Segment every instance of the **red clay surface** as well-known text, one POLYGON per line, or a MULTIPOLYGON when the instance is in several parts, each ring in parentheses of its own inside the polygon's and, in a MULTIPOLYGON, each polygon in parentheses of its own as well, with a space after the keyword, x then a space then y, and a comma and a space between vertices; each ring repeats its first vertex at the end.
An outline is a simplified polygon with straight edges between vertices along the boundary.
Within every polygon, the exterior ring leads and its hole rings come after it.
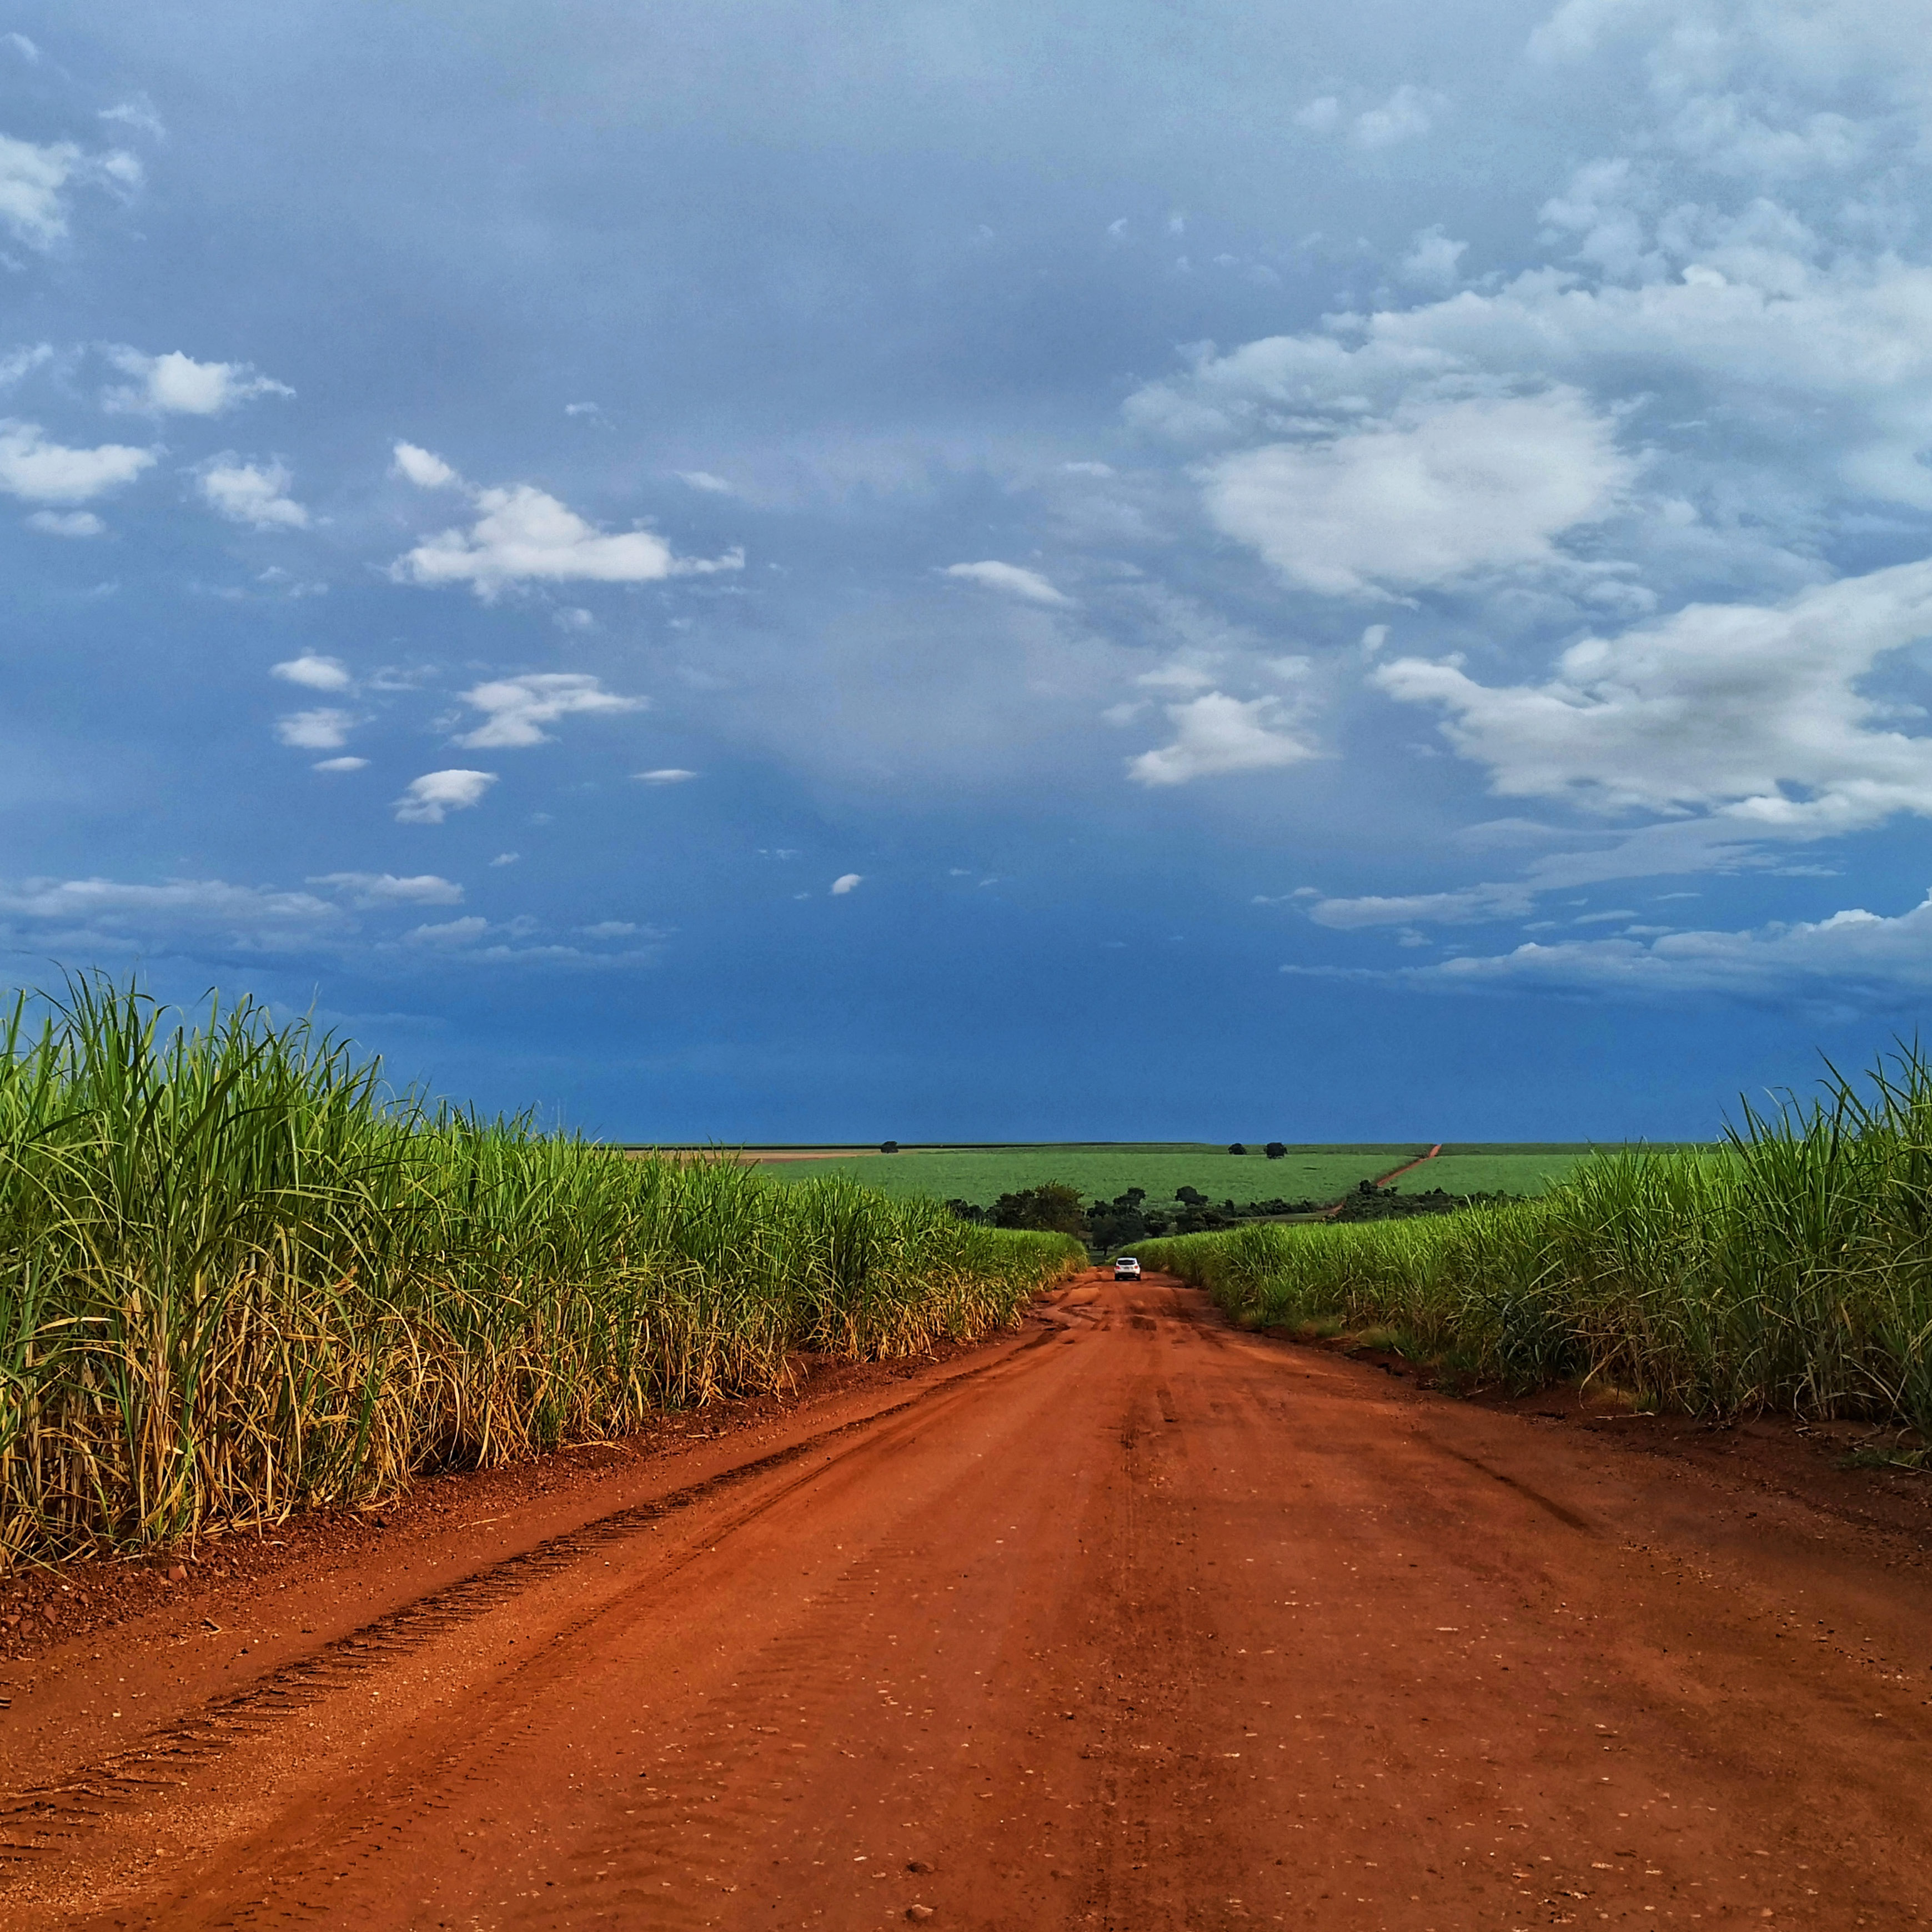
MULTIPOLYGON (((1371 1185, 1378 1187, 1385 1186, 1396 1178, 1436 1159, 1442 1152, 1442 1144, 1435 1144, 1424 1154, 1394 1168, 1373 1178, 1371 1185)), ((1346 1196, 1322 1210, 1321 1218, 1332 1219, 1339 1215, 1348 1201, 1346 1196)))
POLYGON ((1841 1474, 1802 1444, 1593 1422, 1570 1403, 1540 1418, 1427 1394, 1366 1364, 1230 1328, 1192 1293, 1158 1276, 1136 1285, 1088 1281, 1047 1300, 1022 1335, 894 1378, 874 1375, 661 1454, 553 1466, 550 1483, 432 1484, 380 1533, 298 1547, 250 1580, 190 1579, 160 1607, 11 1664, 0 1734, 0 1927, 860 1928, 915 1920, 970 1928, 1433 1928, 1912 1925, 1932 1894, 1928 1516, 1911 1479, 1841 1474))
POLYGON ((1382 1186, 1434 1160, 1441 1154, 1442 1144, 1438 1143, 1431 1146, 1425 1154, 1376 1178, 1375 1185, 1382 1186))

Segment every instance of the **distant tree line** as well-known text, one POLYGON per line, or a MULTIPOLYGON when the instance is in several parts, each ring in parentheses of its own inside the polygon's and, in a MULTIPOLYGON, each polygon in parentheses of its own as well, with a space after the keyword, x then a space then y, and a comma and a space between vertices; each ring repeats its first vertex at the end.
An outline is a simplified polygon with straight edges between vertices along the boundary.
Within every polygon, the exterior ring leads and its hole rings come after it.
POLYGON ((1448 1194, 1439 1188, 1419 1192, 1402 1193, 1365 1180, 1341 1202, 1331 1218, 1337 1221, 1356 1222, 1446 1214, 1468 1206, 1504 1203, 1526 1198, 1504 1192, 1478 1192, 1461 1196, 1448 1194))
POLYGON ((1131 1187, 1112 1200, 1084 1201, 1078 1189, 1064 1184, 1048 1183, 1028 1190, 1002 1194, 989 1208, 957 1198, 946 1204, 958 1218, 1003 1228, 1064 1232, 1077 1235, 1097 1252, 1117 1250, 1151 1236, 1212 1231, 1227 1228, 1248 1219, 1271 1219, 1320 1212, 1326 1203, 1278 1199, 1238 1204, 1230 1199, 1217 1204, 1191 1186, 1179 1188, 1173 1208, 1148 1207, 1146 1190, 1131 1187))
MULTIPOLYGON (((989 1208, 957 1198, 947 1202, 948 1208, 961 1220, 1001 1228, 1066 1233, 1078 1237, 1096 1253, 1119 1250, 1150 1237, 1222 1231, 1248 1220, 1269 1220, 1321 1214, 1331 1203, 1282 1198, 1215 1203, 1191 1185, 1178 1189, 1173 1208, 1148 1206, 1147 1190, 1132 1187, 1112 1199, 1084 1202, 1078 1190, 1066 1184, 1048 1182, 1030 1189, 1003 1193, 989 1208)), ((1466 1205, 1517 1198, 1503 1194, 1449 1195, 1440 1190, 1404 1195, 1365 1180, 1334 1210, 1331 1219, 1359 1221, 1449 1213, 1466 1205)))

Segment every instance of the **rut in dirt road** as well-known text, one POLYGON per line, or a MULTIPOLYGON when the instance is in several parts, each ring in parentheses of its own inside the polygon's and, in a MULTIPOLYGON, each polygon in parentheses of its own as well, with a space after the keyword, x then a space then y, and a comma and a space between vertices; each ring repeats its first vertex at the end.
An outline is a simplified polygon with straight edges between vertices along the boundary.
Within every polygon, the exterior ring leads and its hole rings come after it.
POLYGON ((1417 1393, 1356 1364, 1232 1330, 1197 1295, 1159 1278, 1120 1286, 1094 1281, 1048 1299, 1028 1333, 846 1412, 800 1416, 784 1442, 716 1450, 644 1497, 409 1596, 382 1620, 335 1633, 318 1604, 314 1647, 251 1678, 244 1650, 217 1667, 188 1645, 103 1648, 8 1713, 4 1927, 856 1927, 928 1916, 935 1927, 1474 1928, 1564 1924, 1910 1925, 1928 1901, 1928 1588, 1910 1547, 1858 1534, 1798 1502, 1749 1498, 1605 1442, 1417 1393))

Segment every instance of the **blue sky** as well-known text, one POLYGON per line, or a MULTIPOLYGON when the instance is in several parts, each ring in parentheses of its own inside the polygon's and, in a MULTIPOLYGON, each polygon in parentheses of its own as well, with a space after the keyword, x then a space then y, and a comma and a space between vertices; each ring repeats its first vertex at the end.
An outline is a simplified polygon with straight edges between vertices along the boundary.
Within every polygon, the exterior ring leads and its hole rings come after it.
POLYGON ((1797 1083, 1915 1030, 1932 977, 1932 740, 1922 708, 1932 634, 1932 8, 1922 0, 1500 0, 1491 5, 788 4, 106 4, 17 7, 0 35, 0 537, 8 602, 0 742, 0 939, 17 982, 98 964, 183 999, 214 986, 315 1014, 446 1093, 632 1138, 1567 1138, 1708 1132, 1739 1091, 1797 1083))

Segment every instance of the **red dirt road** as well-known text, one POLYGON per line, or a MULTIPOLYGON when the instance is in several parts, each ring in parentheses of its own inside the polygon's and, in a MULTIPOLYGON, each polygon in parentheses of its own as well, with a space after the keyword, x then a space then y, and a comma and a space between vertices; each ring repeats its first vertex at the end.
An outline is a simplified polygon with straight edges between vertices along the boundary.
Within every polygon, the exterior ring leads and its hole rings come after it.
POLYGON ((1904 1927, 1932 1903, 1931 1602, 1918 1531, 1827 1510, 1777 1484, 1628 1449, 1614 1437, 1424 1394, 1361 1364, 1230 1329, 1192 1294, 1160 1278, 1053 1297, 1019 1338, 685 1450, 638 1474, 408 1538, 382 1561, 264 1586, 238 1627, 212 1630, 177 1608, 47 1654, 0 1717, 0 1927, 874 1928, 927 1917, 936 1928, 1500 1928, 1558 1925, 1904 1927))

